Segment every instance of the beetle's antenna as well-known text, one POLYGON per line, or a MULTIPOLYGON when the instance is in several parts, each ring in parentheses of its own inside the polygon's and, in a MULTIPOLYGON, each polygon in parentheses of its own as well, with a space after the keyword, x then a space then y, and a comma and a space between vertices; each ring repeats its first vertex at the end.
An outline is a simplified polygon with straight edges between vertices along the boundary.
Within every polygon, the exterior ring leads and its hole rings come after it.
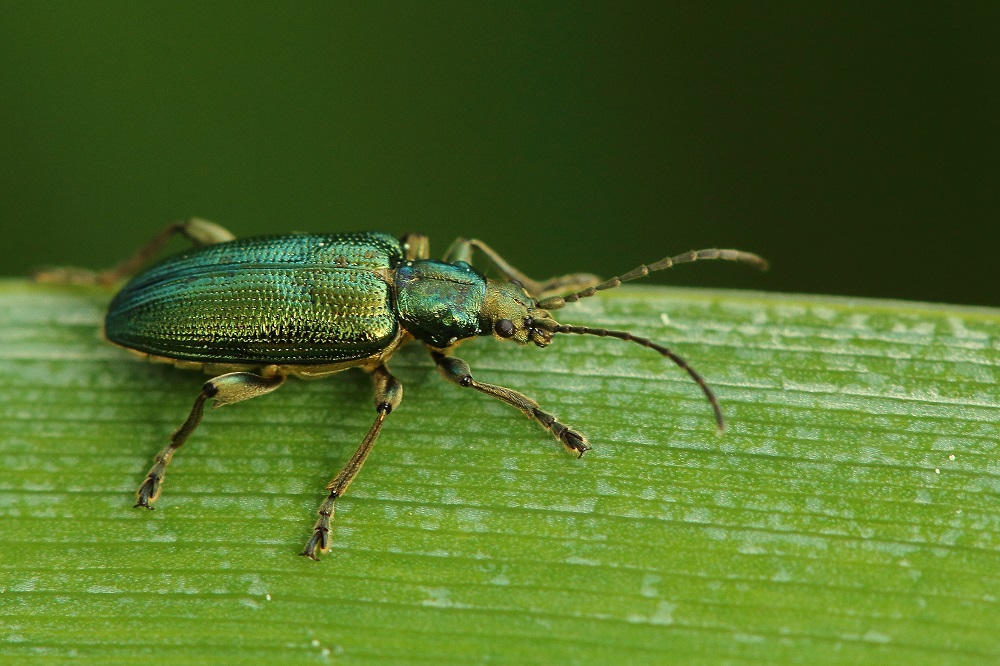
POLYGON ((668 257, 649 265, 642 265, 620 276, 614 277, 597 285, 564 297, 550 297, 539 301, 538 307, 548 310, 558 309, 569 303, 591 296, 600 291, 616 288, 625 282, 644 277, 650 273, 666 269, 679 264, 689 263, 706 260, 723 260, 744 263, 755 267, 765 272, 769 265, 766 260, 756 254, 732 249, 712 249, 695 250, 672 257, 668 257))
POLYGON ((648 339, 636 336, 628 332, 558 324, 550 328, 555 333, 568 333, 606 337, 610 337, 633 342, 654 350, 673 361, 676 365, 686 371, 702 390, 710 404, 714 412, 718 430, 722 432, 725 428, 724 419, 717 398, 707 384, 703 377, 696 371, 682 358, 666 347, 655 343, 648 339))

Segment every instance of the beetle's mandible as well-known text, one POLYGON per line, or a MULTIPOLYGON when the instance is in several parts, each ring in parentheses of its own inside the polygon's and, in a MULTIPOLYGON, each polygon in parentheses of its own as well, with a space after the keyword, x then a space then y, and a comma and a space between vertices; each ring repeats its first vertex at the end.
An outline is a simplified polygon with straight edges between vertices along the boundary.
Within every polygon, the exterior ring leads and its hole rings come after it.
POLYGON ((716 259, 740 262, 766 270, 767 262, 756 254, 730 249, 703 249, 666 258, 605 281, 589 274, 572 274, 540 282, 528 278, 478 239, 456 239, 441 261, 430 260, 428 238, 413 233, 399 239, 380 232, 280 235, 239 239, 216 224, 195 218, 169 226, 127 260, 102 274, 71 268, 38 273, 39 281, 113 284, 137 271, 175 234, 185 235, 196 248, 170 257, 135 276, 115 295, 105 319, 104 335, 111 342, 150 358, 217 375, 204 384, 186 420, 172 435, 137 491, 136 507, 151 508, 160 494, 167 465, 201 420, 206 400, 218 407, 270 393, 282 385, 287 377, 318 378, 357 366, 372 376, 376 419, 352 458, 330 482, 311 536, 301 555, 314 559, 329 548, 334 506, 362 467, 388 415, 400 404, 403 389, 386 364, 399 346, 414 340, 424 343, 444 379, 501 400, 535 420, 578 457, 589 449, 586 438, 518 391, 475 380, 467 363, 450 355, 457 343, 477 335, 546 347, 558 333, 604 336, 634 342, 661 353, 687 372, 708 398, 720 431, 724 422, 717 400, 703 378, 680 357, 665 347, 627 332, 560 324, 550 314, 564 305, 677 264, 716 259), (489 279, 470 265, 474 251, 480 252, 504 280, 489 279))

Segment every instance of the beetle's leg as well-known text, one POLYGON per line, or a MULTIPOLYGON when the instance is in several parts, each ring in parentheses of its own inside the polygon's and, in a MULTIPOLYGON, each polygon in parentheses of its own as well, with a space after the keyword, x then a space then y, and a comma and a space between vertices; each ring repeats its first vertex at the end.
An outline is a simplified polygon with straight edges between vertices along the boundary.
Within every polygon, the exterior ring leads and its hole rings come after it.
POLYGON ((112 268, 97 272, 85 269, 69 267, 46 269, 38 271, 33 276, 36 282, 71 284, 94 284, 105 286, 113 284, 119 280, 134 273, 148 261, 174 236, 179 234, 185 236, 196 245, 208 245, 233 240, 235 236, 217 224, 196 217, 185 221, 172 223, 158 233, 130 257, 112 268))
POLYGON ((498 399, 521 410, 527 417, 535 420, 552 434, 571 452, 580 457, 590 449, 585 436, 561 423, 551 414, 541 409, 536 401, 514 390, 500 386, 478 382, 472 378, 470 366, 463 360, 448 356, 434 349, 429 350, 440 372, 444 378, 462 387, 472 388, 480 392, 498 399))
POLYGON ((329 550, 329 539, 335 501, 342 496, 365 462, 379 434, 386 416, 400 404, 403 391, 401 383, 391 374, 383 363, 372 370, 372 378, 375 385, 374 401, 377 413, 376 419, 361 444, 348 462, 325 487, 330 493, 318 509, 319 517, 315 524, 312 535, 301 555, 318 561, 317 552, 325 552, 329 550))
POLYGON ((447 262, 463 261, 471 264, 473 250, 479 250, 499 272, 508 280, 517 282, 533 297, 540 298, 550 295, 589 288, 601 282, 601 277, 586 273, 576 273, 555 277, 545 281, 536 281, 509 264, 496 252, 483 242, 476 239, 457 238, 452 244, 443 260, 447 262))
POLYGON ((184 444, 201 420, 206 400, 213 399, 215 408, 266 394, 276 389, 284 382, 285 376, 272 366, 270 370, 266 370, 264 376, 243 372, 228 373, 214 378, 205 383, 186 420, 172 435, 169 444, 156 455, 153 465, 137 492, 137 500, 134 506, 152 509, 152 505, 160 495, 166 468, 178 448, 184 444))
POLYGON ((404 253, 404 257, 407 261, 429 259, 429 240, 427 236, 417 233, 409 233, 400 238, 404 253))

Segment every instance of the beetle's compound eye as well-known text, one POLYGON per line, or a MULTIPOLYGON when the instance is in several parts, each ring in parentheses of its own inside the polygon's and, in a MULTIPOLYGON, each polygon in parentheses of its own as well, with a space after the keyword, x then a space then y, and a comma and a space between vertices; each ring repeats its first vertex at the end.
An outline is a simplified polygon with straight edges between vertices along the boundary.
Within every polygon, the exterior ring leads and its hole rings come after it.
POLYGON ((509 338, 513 336, 515 332, 515 327, 512 321, 508 319, 499 319, 494 325, 494 329, 497 335, 503 338, 509 338))

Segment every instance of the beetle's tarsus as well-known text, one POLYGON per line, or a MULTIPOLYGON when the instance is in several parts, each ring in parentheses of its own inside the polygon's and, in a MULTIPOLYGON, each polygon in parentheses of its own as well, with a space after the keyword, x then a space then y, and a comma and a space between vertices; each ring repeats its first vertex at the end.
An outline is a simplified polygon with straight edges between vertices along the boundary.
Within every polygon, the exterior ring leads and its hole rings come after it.
POLYGON ((136 502, 133 506, 133 508, 145 508, 151 510, 155 509, 151 504, 148 496, 141 489, 138 498, 136 502))
POLYGON ((299 555, 305 557, 317 562, 320 561, 316 554, 317 546, 321 553, 328 551, 329 540, 328 542, 329 532, 317 526, 314 530, 313 535, 303 551, 299 555))
POLYGON ((336 493, 331 493, 321 506, 318 512, 319 516, 313 529, 313 533, 308 543, 300 555, 311 559, 315 561, 320 561, 315 552, 326 553, 329 549, 329 543, 331 520, 334 510, 334 503, 337 497, 336 493))
POLYGON ((591 447, 587 445, 587 440, 585 436, 571 429, 567 428, 558 436, 560 440, 569 451, 577 454, 578 459, 582 457, 586 451, 590 451, 591 447))
POLYGON ((557 420, 553 415, 535 407, 532 411, 533 417, 562 443, 565 448, 572 453, 576 453, 578 458, 581 458, 585 452, 591 449, 587 444, 587 439, 583 434, 576 431, 557 420))
MULTIPOLYGON (((162 476, 151 470, 142 484, 136 492, 137 500, 132 508, 146 508, 151 510, 155 507, 151 506, 158 498, 161 490, 162 476)), ((162 464, 158 459, 153 468, 162 464)))

